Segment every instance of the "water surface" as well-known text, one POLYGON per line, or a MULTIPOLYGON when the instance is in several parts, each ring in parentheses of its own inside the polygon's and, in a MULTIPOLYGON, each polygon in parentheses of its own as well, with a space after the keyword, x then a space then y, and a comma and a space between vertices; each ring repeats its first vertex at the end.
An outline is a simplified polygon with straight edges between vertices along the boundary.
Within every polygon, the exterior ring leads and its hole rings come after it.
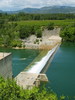
POLYGON ((12 54, 12 67, 13 75, 14 77, 20 73, 22 71, 33 61, 35 57, 37 57, 40 52, 39 50, 35 50, 23 49, 19 49, 15 50, 17 49, 4 48, 0 48, 0 52, 11 52, 12 54))
POLYGON ((54 92, 55 92, 59 95, 62 95, 63 94, 67 96, 75 96, 75 44, 70 44, 72 43, 68 44, 69 43, 65 44, 62 44, 55 55, 53 61, 52 61, 50 66, 49 67, 49 68, 46 73, 48 77, 49 81, 49 84, 48 82, 47 86, 52 88, 54 92))
MULTIPOLYGON (((71 44, 66 43, 68 44, 62 44, 55 55, 54 58, 51 63, 46 73, 48 77, 49 81, 49 84, 48 82, 47 87, 49 87, 50 88, 59 95, 62 95, 63 94, 67 96, 75 96, 75 44, 69 43, 71 44)), ((17 75, 27 67, 35 58, 36 57, 37 57, 40 52, 39 50, 18 50, 6 48, 0 48, 0 51, 8 52, 12 52, 12 59, 13 65, 12 70, 13 68, 13 73, 14 77, 17 75)), ((72 100, 74 99, 69 99, 72 100)))

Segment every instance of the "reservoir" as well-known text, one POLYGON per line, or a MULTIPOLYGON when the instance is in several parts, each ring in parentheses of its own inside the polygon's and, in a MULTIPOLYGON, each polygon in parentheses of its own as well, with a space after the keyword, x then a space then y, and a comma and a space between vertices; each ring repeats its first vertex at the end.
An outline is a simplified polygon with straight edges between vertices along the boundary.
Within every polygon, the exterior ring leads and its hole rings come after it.
MULTIPOLYGON (((75 44, 69 43, 65 44, 62 44, 57 51, 50 65, 49 66, 48 70, 47 70, 46 74, 49 80, 48 85, 47 83, 47 88, 51 88, 53 91, 59 95, 71 96, 75 96, 75 44)), ((13 66, 12 70, 13 68, 13 73, 14 77, 17 75, 27 67, 39 54, 41 52, 38 50, 22 50, 20 49, 18 50, 6 48, 0 48, 0 53, 1 51, 4 52, 12 52, 12 58, 13 66)))
POLYGON ((13 77, 15 77, 29 65, 39 54, 41 52, 38 50, 31 50, 27 49, 29 50, 25 49, 27 50, 23 49, 16 49, 4 48, 0 48, 0 52, 11 52, 12 54, 12 65, 13 77))

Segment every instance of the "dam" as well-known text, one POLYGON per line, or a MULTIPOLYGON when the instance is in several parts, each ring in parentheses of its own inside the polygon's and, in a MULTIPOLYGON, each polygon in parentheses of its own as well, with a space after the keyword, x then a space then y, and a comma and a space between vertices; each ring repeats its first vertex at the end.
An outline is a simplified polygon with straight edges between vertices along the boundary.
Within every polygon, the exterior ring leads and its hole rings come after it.
POLYGON ((37 62, 33 65, 26 71, 20 72, 15 78, 16 81, 18 85, 22 86, 24 89, 30 89, 35 86, 39 86, 41 81, 44 82, 48 82, 48 78, 47 78, 46 74, 42 73, 42 71, 46 66, 49 60, 53 57, 59 46, 60 45, 58 45, 53 48, 54 49, 49 50, 47 54, 38 62, 37 62))
POLYGON ((0 74, 3 78, 7 79, 8 78, 12 79, 12 54, 10 53, 0 52, 0 74))

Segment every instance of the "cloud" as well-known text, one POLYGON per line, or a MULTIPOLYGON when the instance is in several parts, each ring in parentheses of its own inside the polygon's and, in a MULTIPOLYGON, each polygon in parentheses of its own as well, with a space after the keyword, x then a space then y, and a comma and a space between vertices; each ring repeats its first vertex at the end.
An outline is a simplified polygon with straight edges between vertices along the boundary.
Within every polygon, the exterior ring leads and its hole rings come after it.
POLYGON ((70 6, 68 5, 73 6, 75 6, 75 0, 33 0, 35 1, 29 0, 0 0, 0 9, 3 10, 17 10, 22 9, 27 7, 31 7, 36 8, 34 7, 38 8, 46 6, 60 5, 65 5, 70 6))

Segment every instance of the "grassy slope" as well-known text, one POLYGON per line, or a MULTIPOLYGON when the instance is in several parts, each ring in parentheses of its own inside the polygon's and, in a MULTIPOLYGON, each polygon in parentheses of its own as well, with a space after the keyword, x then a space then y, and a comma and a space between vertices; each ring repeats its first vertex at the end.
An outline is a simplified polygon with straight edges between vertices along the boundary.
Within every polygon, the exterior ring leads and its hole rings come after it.
POLYGON ((18 25, 36 25, 39 26, 37 25, 41 26, 45 26, 49 24, 47 23, 53 22, 55 26, 61 26, 70 24, 75 22, 75 19, 71 20, 37 20, 33 21, 35 20, 25 21, 17 21, 18 25))

